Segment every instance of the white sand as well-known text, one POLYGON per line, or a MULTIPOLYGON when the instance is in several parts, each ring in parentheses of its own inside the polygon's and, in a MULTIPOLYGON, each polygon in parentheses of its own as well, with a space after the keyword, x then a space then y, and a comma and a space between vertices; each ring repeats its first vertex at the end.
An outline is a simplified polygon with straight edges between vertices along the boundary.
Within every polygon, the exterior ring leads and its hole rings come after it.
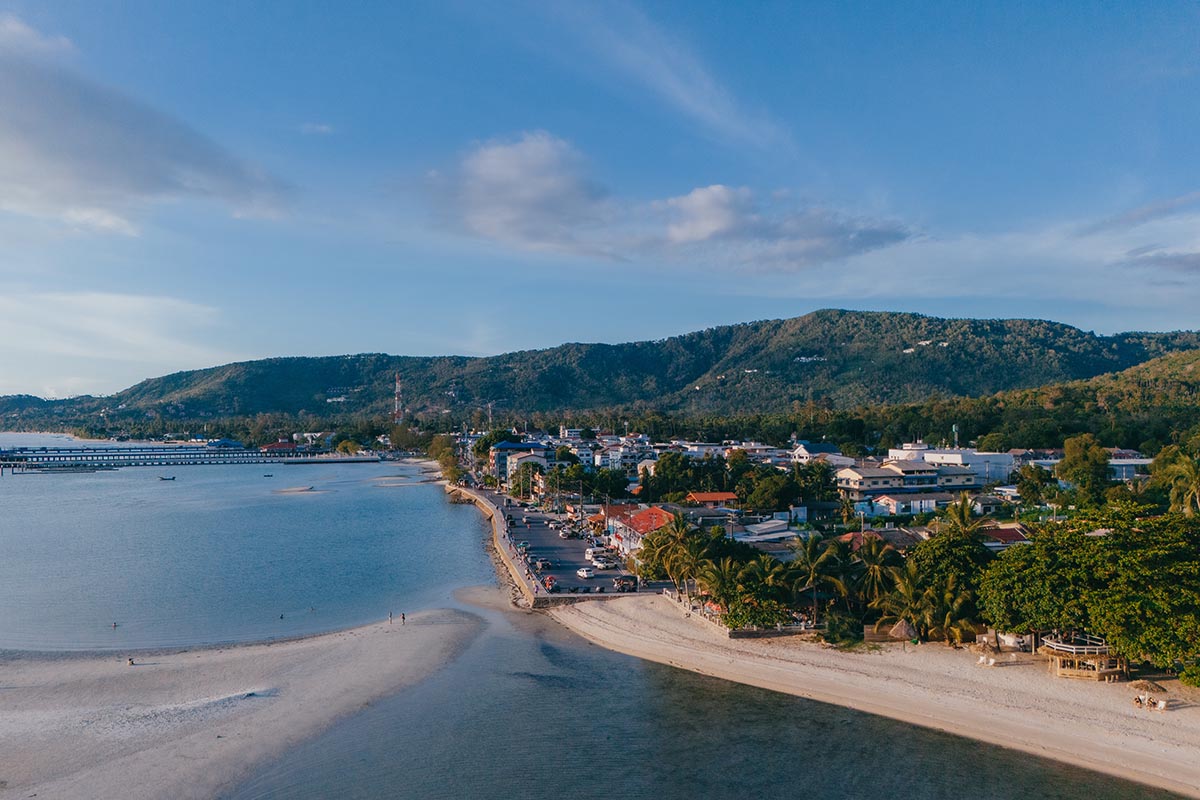
POLYGON ((1130 685, 1058 680, 1047 673, 1044 662, 1025 655, 1024 662, 1009 663, 1005 654, 993 668, 977 665, 977 654, 936 644, 888 645, 877 651, 844 652, 791 638, 730 640, 709 622, 685 616, 681 607, 661 596, 640 596, 579 603, 553 609, 551 615, 579 634, 609 649, 705 674, 856 709, 1013 748, 1200 798, 1200 694, 1191 689, 1182 694, 1177 681, 1171 683, 1171 709, 1163 713, 1134 708, 1130 685))
POLYGON ((380 698, 430 675, 460 652, 483 625, 477 617, 462 612, 443 610, 411 614, 405 625, 387 622, 294 641, 136 656, 137 666, 128 667, 126 654, 30 657, 10 654, 0 658, 0 797, 161 799, 210 798, 237 784, 253 767, 380 698))

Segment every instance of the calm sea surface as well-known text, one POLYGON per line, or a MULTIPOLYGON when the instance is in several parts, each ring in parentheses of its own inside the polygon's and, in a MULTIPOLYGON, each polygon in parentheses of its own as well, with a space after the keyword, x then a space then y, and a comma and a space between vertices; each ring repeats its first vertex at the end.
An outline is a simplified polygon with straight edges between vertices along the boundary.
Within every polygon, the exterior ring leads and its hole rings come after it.
MULTIPOLYGON (((597 648, 541 616, 467 608, 489 622, 465 654, 437 675, 341 723, 264 768, 228 798, 593 798, 932 798, 1154 799, 1171 795, 976 742, 652 664, 597 648)), ((254 639, 332 629, 383 618, 388 611, 455 605, 454 590, 494 580, 482 547, 485 529, 475 508, 448 504, 439 486, 423 484, 416 469, 397 465, 281 466, 215 466, 0 478, 0 649, 126 648, 254 639), (280 488, 314 486, 314 493, 278 494, 280 488)), ((0 433, 0 447, 13 445, 14 437, 0 433)))

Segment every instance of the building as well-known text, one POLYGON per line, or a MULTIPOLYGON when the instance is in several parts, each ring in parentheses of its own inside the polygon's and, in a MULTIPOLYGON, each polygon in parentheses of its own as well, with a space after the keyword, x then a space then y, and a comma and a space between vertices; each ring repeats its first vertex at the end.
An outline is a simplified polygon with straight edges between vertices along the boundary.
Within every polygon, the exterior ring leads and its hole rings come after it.
POLYGON ((508 475, 508 456, 520 453, 534 453, 541 456, 549 464, 554 464, 554 448, 535 442, 512 442, 504 441, 493 445, 489 450, 488 473, 502 483, 507 481, 508 475))
POLYGON ((905 443, 899 448, 889 449, 888 459, 894 461, 920 461, 937 465, 966 467, 974 471, 981 485, 996 482, 1006 483, 1017 465, 1014 454, 1010 452, 1001 453, 997 452, 979 451, 969 448, 932 448, 920 441, 912 443, 905 443))
POLYGON ((836 446, 828 443, 811 443, 804 441, 799 441, 790 453, 791 463, 802 465, 817 461, 824 461, 837 468, 851 466, 855 463, 853 459, 842 454, 836 446))
POLYGON ((609 517, 610 537, 613 543, 622 554, 628 555, 634 553, 641 548, 644 538, 651 533, 671 523, 674 518, 671 513, 662 508, 651 506, 626 516, 609 517))
POLYGON ((974 492, 979 489, 979 481, 973 469, 957 466, 940 466, 914 460, 887 461, 879 467, 847 467, 838 471, 836 475, 838 488, 842 495, 857 503, 875 500, 884 496, 894 497, 922 493, 943 493, 974 492))
POLYGON ((689 492, 686 498, 685 502, 702 506, 709 509, 714 509, 738 503, 737 495, 732 492, 689 492))

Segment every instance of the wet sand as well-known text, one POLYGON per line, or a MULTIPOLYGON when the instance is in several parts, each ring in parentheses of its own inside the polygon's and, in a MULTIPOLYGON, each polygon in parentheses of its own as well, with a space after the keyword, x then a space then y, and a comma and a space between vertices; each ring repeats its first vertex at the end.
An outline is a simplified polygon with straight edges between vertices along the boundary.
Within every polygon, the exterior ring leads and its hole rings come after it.
POLYGON ((161 799, 209 798, 234 785, 255 766, 381 698, 431 675, 461 652, 483 627, 480 618, 458 610, 435 610, 409 614, 406 624, 385 622, 284 642, 134 655, 135 666, 128 666, 128 654, 0 654, 0 797, 161 799))

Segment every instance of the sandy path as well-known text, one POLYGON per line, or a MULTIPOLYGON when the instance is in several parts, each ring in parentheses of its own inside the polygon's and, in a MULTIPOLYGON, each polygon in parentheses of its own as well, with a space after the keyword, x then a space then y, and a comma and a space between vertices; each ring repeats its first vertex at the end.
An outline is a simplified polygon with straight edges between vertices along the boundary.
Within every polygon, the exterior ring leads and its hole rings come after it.
POLYGON ((35 656, 8 654, 0 657, 0 797, 161 799, 210 798, 233 785, 256 764, 321 731, 336 720, 429 675, 453 658, 483 627, 480 619, 462 611, 440 610, 411 614, 406 625, 383 623, 294 641, 140 656, 135 667, 128 666, 125 655, 35 656))
POLYGON ((1200 706, 1173 692, 1171 710, 1160 714, 1132 707, 1133 690, 1126 684, 1106 684, 1055 679, 1046 673, 1042 662, 1009 663, 1003 659, 994 669, 977 665, 977 655, 932 644, 913 646, 888 645, 875 652, 842 652, 793 639, 730 640, 708 622, 685 617, 681 607, 661 596, 641 596, 586 602, 551 610, 552 617, 599 645, 642 658, 760 687, 840 705, 1013 748, 1200 798, 1200 706))

